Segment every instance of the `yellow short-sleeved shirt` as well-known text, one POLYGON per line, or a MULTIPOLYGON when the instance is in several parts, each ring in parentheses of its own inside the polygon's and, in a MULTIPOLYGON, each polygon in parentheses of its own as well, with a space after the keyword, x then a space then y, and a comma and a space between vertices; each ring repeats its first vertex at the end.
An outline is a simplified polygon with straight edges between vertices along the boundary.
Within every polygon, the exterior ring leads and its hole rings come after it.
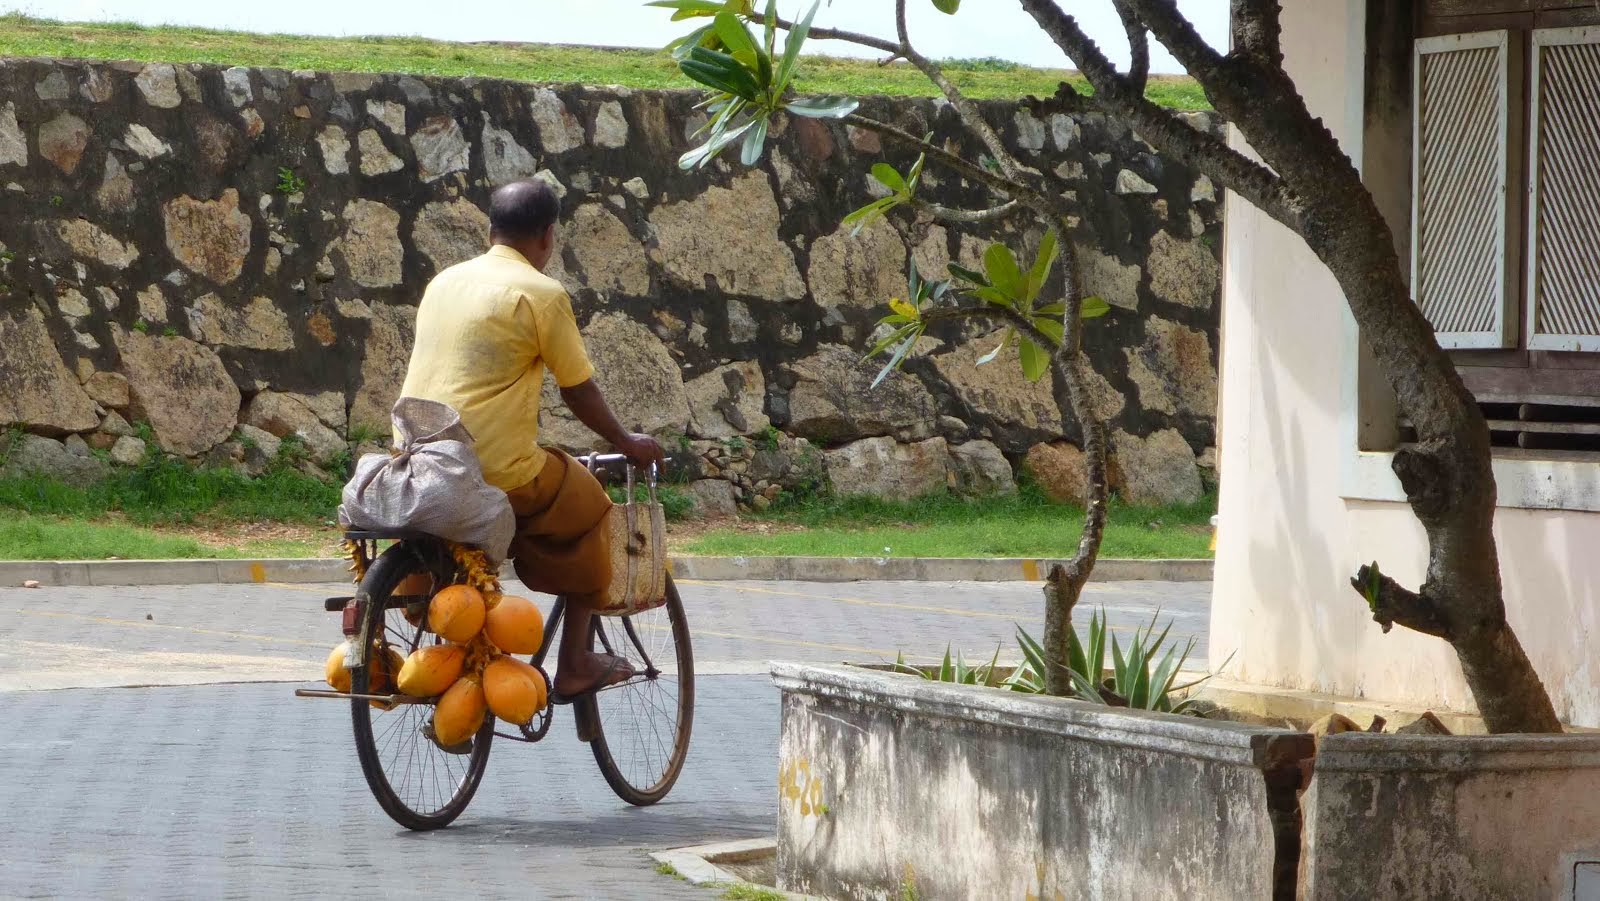
POLYGON ((508 491, 530 482, 542 469, 547 456, 537 443, 541 390, 547 366, 561 388, 573 387, 591 379, 593 371, 567 295, 560 283, 540 273, 519 252, 498 244, 483 255, 444 270, 428 286, 417 312, 415 341, 402 394, 442 402, 456 409, 473 435, 487 483, 508 491))

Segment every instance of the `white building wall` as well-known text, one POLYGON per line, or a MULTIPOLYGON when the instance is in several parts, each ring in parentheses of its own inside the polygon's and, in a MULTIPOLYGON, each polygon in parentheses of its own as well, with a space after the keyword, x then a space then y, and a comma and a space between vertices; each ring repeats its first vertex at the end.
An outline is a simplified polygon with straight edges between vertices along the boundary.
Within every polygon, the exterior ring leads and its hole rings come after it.
MULTIPOLYGON (((1353 331, 1343 296, 1331 276, 1299 238, 1234 196, 1228 200, 1224 270, 1220 440, 1222 483, 1210 650, 1213 668, 1234 654, 1226 674, 1237 681, 1465 711, 1473 709, 1453 653, 1443 641, 1397 628, 1385 636, 1347 581, 1361 563, 1377 559, 1385 572, 1414 587, 1420 583, 1426 558, 1422 532, 1405 504, 1345 498, 1352 455, 1353 331)), ((1600 514, 1503 508, 1496 524, 1509 615, 1566 721, 1600 726, 1600 514)), ((1290 0, 1284 3, 1284 48, 1289 68, 1309 104, 1359 162, 1361 146, 1364 24, 1361 0, 1290 0)))

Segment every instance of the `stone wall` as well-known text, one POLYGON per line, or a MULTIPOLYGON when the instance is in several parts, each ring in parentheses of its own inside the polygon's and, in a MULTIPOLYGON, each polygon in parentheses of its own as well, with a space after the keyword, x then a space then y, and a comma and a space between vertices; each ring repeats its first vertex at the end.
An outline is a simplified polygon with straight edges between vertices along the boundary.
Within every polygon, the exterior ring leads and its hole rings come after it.
MULTIPOLYGON (((0 418, 31 433, 23 459, 95 469, 103 448, 125 463, 146 453, 137 425, 167 454, 256 469, 292 434, 324 468, 382 433, 407 362, 416 302, 431 275, 482 250, 487 222, 480 208, 494 184, 530 175, 550 180, 564 199, 560 260, 550 268, 568 285, 608 394, 626 424, 673 439, 707 505, 764 504, 781 489, 827 478, 837 490, 907 497, 952 486, 974 491, 1010 490, 1015 469, 1028 464, 1059 495, 1076 492, 1073 435, 1045 384, 1027 384, 1009 353, 987 366, 972 365, 996 340, 957 326, 931 336, 904 372, 874 391, 875 364, 860 361, 886 298, 903 294, 907 257, 933 275, 954 259, 975 267, 986 238, 1037 242, 1011 224, 960 231, 898 217, 851 236, 838 220, 875 194, 864 172, 880 158, 905 168, 911 161, 870 134, 804 119, 779 124, 770 158, 756 170, 725 163, 687 174, 675 165, 702 119, 693 93, 216 67, 4 60, 0 68, 0 418)), ((1143 501, 1197 497, 1215 434, 1219 197, 1208 181, 1156 156, 1137 136, 1095 114, 1039 120, 1007 103, 990 103, 986 114, 1052 189, 1079 197, 1088 211, 1077 235, 1090 287, 1114 305, 1089 331, 1124 494, 1143 501)), ((877 99, 865 111, 976 154, 941 103, 877 99)), ((552 402, 544 426, 547 440, 577 449, 596 440, 552 402)), ((926 191, 944 204, 981 204, 982 191, 930 170, 926 191)))

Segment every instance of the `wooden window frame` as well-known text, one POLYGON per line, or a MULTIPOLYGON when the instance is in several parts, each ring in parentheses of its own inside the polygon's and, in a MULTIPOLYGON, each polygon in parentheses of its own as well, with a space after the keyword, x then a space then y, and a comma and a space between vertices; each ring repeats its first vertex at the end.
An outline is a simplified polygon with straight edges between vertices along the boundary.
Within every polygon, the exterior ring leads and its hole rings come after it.
POLYGON ((1555 351, 1579 353, 1600 353, 1600 335, 1541 335, 1538 330, 1539 200, 1539 123, 1543 69, 1541 47, 1600 44, 1600 26, 1574 27, 1532 29, 1529 34, 1529 49, 1526 66, 1529 72, 1528 111, 1525 128, 1527 143, 1527 215, 1524 223, 1526 243, 1526 275, 1523 289, 1524 335, 1523 345, 1530 351, 1555 351))
POLYGON ((1501 29, 1416 39, 1414 43, 1412 67, 1412 113, 1414 122, 1412 139, 1411 282, 1414 292, 1420 280, 1422 261, 1422 181, 1423 169, 1420 106, 1423 88, 1424 59, 1428 56, 1478 49, 1496 50, 1498 105, 1499 116, 1495 126, 1499 189, 1495 193, 1495 288, 1499 298, 1493 309, 1493 325, 1488 332, 1435 332, 1438 341, 1445 350, 1512 349, 1519 348, 1519 268, 1516 249, 1520 244, 1513 237, 1514 224, 1520 221, 1517 186, 1519 171, 1515 157, 1517 143, 1511 140, 1511 121, 1519 116, 1520 89, 1520 62, 1509 30, 1501 29))

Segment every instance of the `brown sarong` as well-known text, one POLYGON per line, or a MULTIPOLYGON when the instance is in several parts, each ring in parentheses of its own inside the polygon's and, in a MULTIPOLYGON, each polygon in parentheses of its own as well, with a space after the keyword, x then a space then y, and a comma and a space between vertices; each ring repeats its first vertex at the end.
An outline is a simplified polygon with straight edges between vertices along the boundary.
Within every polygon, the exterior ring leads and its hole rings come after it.
POLYGON ((506 493, 516 516, 517 529, 509 550, 517 577, 533 592, 567 596, 577 603, 586 603, 608 590, 612 577, 610 538, 606 517, 613 504, 596 477, 581 464, 560 450, 548 449, 549 460, 532 482, 506 493))

